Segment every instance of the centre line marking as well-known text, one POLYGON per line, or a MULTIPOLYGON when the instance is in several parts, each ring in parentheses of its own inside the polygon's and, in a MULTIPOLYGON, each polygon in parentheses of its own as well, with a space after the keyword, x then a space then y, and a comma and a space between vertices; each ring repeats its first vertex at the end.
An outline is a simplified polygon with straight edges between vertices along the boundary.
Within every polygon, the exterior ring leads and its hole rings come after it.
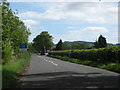
POLYGON ((47 60, 44 58, 43 60, 47 61, 45 62, 50 62, 52 64, 56 66, 58 66, 58 64, 57 64, 52 61, 47 60))

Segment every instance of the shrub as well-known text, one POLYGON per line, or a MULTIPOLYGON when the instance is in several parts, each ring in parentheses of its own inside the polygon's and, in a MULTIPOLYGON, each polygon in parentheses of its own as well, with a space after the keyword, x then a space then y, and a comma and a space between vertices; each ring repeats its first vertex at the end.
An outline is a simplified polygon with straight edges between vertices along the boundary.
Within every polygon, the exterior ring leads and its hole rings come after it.
POLYGON ((2 42, 2 63, 7 63, 11 61, 9 60, 11 60, 14 53, 14 50, 12 48, 11 43, 8 39, 7 41, 2 42))
POLYGON ((112 62, 117 63, 115 62, 120 62, 120 47, 114 46, 108 46, 110 47, 95 49, 88 49, 76 50, 70 51, 72 50, 57 51, 51 51, 50 50, 49 55, 53 55, 66 56, 77 59, 82 60, 88 60, 102 62, 112 62))

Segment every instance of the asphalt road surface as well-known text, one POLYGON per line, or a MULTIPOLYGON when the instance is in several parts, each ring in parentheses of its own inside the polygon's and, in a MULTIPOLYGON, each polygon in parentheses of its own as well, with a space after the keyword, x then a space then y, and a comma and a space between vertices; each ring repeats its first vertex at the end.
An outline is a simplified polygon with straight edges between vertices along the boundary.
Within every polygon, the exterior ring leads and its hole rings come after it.
POLYGON ((58 59, 51 58, 46 56, 41 56, 33 54, 31 62, 27 72, 23 75, 22 75, 20 80, 19 81, 17 85, 17 88, 38 88, 41 90, 44 88, 53 89, 58 89, 65 90, 63 89, 74 90, 80 90, 83 88, 95 89, 100 88, 119 88, 119 84, 120 84, 118 76, 119 76, 119 74, 105 70, 91 67, 83 65, 77 64, 72 63, 63 61, 58 59))

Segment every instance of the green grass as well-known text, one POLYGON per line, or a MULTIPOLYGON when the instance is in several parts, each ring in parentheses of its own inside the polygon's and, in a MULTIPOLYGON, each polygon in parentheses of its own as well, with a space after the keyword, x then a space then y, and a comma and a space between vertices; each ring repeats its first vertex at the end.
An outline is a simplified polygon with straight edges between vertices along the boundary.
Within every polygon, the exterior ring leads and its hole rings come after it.
POLYGON ((72 62, 73 63, 86 65, 99 68, 104 69, 115 72, 120 73, 120 63, 116 63, 106 62, 107 63, 103 62, 105 63, 101 62, 94 61, 86 60, 80 60, 72 58, 70 58, 66 56, 61 56, 53 55, 49 55, 50 57, 60 59, 66 61, 72 62))
POLYGON ((29 63, 30 59, 30 55, 26 54, 25 53, 21 59, 17 59, 13 62, 11 62, 2 66, 2 75, 3 81, 2 79, 3 87, 4 88, 9 87, 10 84, 11 86, 11 83, 17 79, 17 75, 23 70, 24 70, 24 69, 29 63))

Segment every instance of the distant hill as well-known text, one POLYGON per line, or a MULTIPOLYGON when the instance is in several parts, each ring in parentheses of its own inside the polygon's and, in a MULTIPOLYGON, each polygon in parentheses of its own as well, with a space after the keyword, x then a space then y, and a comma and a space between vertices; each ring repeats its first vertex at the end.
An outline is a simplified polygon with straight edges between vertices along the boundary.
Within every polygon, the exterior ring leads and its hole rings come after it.
MULTIPOLYGON (((91 46, 94 45, 94 42, 81 41, 65 41, 66 43, 71 44, 75 42, 88 44, 91 46)), ((113 46, 115 44, 110 43, 106 44, 109 46, 113 46)), ((120 45, 119 43, 118 45, 120 45)))
POLYGON ((118 46, 120 46, 120 43, 115 44, 118 46))

